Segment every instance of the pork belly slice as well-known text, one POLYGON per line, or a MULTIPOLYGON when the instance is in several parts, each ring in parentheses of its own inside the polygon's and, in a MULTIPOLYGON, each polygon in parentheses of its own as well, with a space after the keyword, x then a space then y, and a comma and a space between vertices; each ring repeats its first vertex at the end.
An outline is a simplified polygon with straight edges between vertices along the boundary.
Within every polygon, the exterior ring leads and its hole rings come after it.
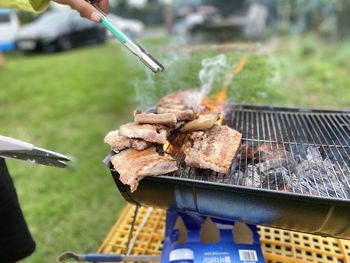
POLYGON ((141 151, 142 150, 149 148, 151 145, 152 147, 152 143, 141 139, 129 139, 130 141, 130 148, 141 151))
POLYGON ((175 106, 176 105, 180 105, 184 106, 188 109, 191 108, 195 108, 195 109, 201 106, 203 95, 199 89, 190 89, 188 90, 182 91, 174 93, 169 94, 160 99, 158 105, 165 108, 171 108, 180 109, 175 106), (170 106, 168 105, 174 105, 172 106, 168 107, 170 106))
POLYGON ((137 189, 138 183, 143 177, 148 176, 165 174, 176 171, 178 169, 177 167, 176 160, 171 157, 172 156, 166 155, 162 156, 157 153, 155 147, 152 147, 142 151, 138 151, 133 149, 128 149, 121 152, 112 157, 111 161, 113 165, 116 170, 120 175, 120 181, 124 184, 130 185, 131 191, 132 193, 137 189))
POLYGON ((182 132, 184 133, 188 132, 202 130, 206 130, 212 128, 216 122, 218 120, 219 116, 218 114, 208 114, 206 115, 198 115, 200 116, 196 119, 187 123, 179 129, 181 133, 182 132))
POLYGON ((233 159, 236 155, 240 145, 242 136, 239 132, 234 130, 227 126, 220 126, 216 125, 207 131, 197 131, 193 132, 183 148, 185 155, 186 153, 185 161, 188 166, 204 169, 210 169, 217 172, 224 173, 228 173, 233 159))
POLYGON ((119 133, 117 129, 116 131, 112 131, 107 134, 104 139, 104 142, 108 144, 115 150, 120 151, 128 148, 132 148, 138 150, 143 150, 151 146, 152 144, 143 140, 139 139, 131 139, 127 137, 119 135, 119 133))
POLYGON ((124 136, 120 136, 118 130, 114 130, 116 131, 111 131, 105 136, 104 141, 104 142, 108 144, 114 149, 119 150, 117 151, 123 150, 127 148, 130 148, 130 139, 124 136))
POLYGON ((176 115, 173 113, 156 114, 152 113, 145 113, 137 111, 135 111, 134 114, 134 119, 136 123, 141 124, 159 124, 169 126, 175 126, 175 125, 177 122, 176 115))
POLYGON ((159 104, 160 107, 171 109, 180 110, 184 110, 189 109, 185 106, 187 105, 180 104, 176 104, 162 103, 164 104, 159 104))
POLYGON ((164 126, 158 125, 142 124, 132 123, 128 123, 121 126, 120 126, 119 130, 119 134, 125 136, 129 138, 133 138, 142 139, 148 142, 150 142, 158 144, 163 144, 166 142, 167 138, 167 130, 164 126))
POLYGON ((175 114, 177 121, 190 121, 194 119, 195 117, 195 113, 193 110, 189 109, 185 110, 181 110, 170 108, 165 108, 161 106, 158 106, 157 109, 157 113, 160 114, 172 113, 175 114))

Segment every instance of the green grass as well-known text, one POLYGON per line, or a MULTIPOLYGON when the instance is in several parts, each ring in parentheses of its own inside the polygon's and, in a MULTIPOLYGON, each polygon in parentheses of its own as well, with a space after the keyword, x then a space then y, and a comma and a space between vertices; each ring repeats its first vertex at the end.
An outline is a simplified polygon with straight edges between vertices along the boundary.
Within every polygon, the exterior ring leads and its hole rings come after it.
POLYGON ((350 57, 350 42, 346 41, 338 43, 325 42, 313 35, 305 37, 297 37, 293 39, 287 39, 272 59, 272 63, 276 66, 278 77, 277 85, 280 89, 280 93, 286 98, 283 103, 287 105, 306 107, 314 107, 328 109, 336 108, 339 109, 350 109, 350 94, 349 90, 350 84, 350 62, 348 58, 350 57))
POLYGON ((76 160, 76 169, 71 171, 31 165, 15 161, 8 161, 28 223, 37 243, 37 249, 34 255, 24 262, 54 262, 56 255, 65 250, 72 250, 84 252, 96 250, 114 221, 123 202, 114 184, 107 168, 101 163, 108 150, 103 144, 103 138, 106 131, 113 129, 130 116, 132 87, 129 79, 136 71, 124 61, 124 56, 114 44, 101 47, 85 48, 66 53, 38 56, 8 56, 5 69, 0 71, 0 118, 3 124, 0 128, 0 134, 22 139, 36 145, 74 156, 76 160))
MULTIPOLYGON (((203 51, 192 53, 174 52, 172 48, 164 47, 164 39, 143 42, 168 67, 164 73, 153 77, 145 73, 144 67, 121 47, 113 43, 102 46, 81 48, 65 53, 27 56, 19 55, 8 55, 6 67, 0 71, 0 134, 18 138, 46 148, 74 156, 76 160, 76 169, 72 171, 27 164, 16 161, 8 161, 18 192, 24 213, 37 244, 36 253, 23 262, 53 262, 58 254, 66 250, 85 252, 95 251, 116 219, 120 208, 124 203, 117 190, 107 168, 102 164, 102 160, 108 151, 108 147, 103 145, 103 138, 106 132, 131 118, 131 111, 136 103, 139 108, 151 106, 162 95, 174 90, 198 87, 198 72, 201 67, 201 60, 205 57, 217 55, 214 51, 203 51)), ((327 108, 350 108, 350 86, 349 69, 350 43, 333 44, 325 43, 309 38, 286 41, 272 56, 230 52, 227 56, 230 65, 227 70, 242 56, 247 57, 247 63, 243 71, 236 76, 230 90, 230 97, 237 102, 327 108)), ((215 91, 221 86, 222 76, 215 80, 215 91)))

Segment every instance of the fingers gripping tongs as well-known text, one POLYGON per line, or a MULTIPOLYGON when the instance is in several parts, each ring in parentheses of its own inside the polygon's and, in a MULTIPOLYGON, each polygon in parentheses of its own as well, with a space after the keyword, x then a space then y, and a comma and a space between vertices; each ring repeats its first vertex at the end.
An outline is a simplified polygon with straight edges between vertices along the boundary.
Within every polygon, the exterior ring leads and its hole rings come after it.
POLYGON ((135 55, 148 67, 155 73, 160 72, 164 70, 164 66, 161 64, 153 57, 149 54, 140 46, 134 42, 130 39, 121 31, 108 20, 107 16, 104 12, 98 5, 96 1, 97 0, 86 0, 86 2, 87 2, 93 6, 99 13, 101 18, 100 23, 104 25, 117 39, 135 55))
POLYGON ((21 160, 49 166, 53 166, 61 168, 66 168, 67 166, 66 162, 68 162, 71 160, 67 156, 51 151, 35 147, 31 144, 18 140, 0 135, 0 157, 21 160))

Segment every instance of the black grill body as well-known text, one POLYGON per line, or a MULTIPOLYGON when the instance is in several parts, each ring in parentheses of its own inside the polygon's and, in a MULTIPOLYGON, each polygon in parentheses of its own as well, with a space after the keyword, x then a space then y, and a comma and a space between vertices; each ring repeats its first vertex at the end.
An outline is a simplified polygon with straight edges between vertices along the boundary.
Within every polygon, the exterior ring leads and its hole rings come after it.
MULTIPOLYGON (((241 151, 232 164, 230 173, 225 175, 206 170, 190 168, 184 164, 184 157, 180 151, 171 153, 178 161, 179 169, 176 173, 159 176, 147 177, 142 180, 136 192, 130 194, 129 187, 120 183, 118 173, 111 169, 112 174, 120 192, 128 202, 139 205, 169 208, 227 219, 316 234, 350 239, 350 112, 307 110, 230 104, 226 106, 226 111, 223 123, 241 132, 243 136, 241 151), (264 151, 258 151, 263 148, 269 149, 268 157, 264 151), (254 157, 248 156, 247 152, 254 153, 254 157)), ((181 135, 170 140, 173 145, 180 145, 185 138, 181 135)))

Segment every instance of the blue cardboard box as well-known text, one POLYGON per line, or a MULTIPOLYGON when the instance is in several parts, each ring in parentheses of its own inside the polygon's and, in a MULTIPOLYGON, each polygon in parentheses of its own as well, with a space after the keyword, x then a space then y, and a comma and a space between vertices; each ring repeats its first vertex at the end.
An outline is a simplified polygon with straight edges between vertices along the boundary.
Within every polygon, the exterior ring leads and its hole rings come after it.
POLYGON ((223 220, 215 218, 207 218, 199 215, 168 210, 167 215, 165 236, 162 257, 162 263, 259 263, 264 263, 264 260, 260 245, 258 232, 255 225, 246 225, 232 221, 223 220))

